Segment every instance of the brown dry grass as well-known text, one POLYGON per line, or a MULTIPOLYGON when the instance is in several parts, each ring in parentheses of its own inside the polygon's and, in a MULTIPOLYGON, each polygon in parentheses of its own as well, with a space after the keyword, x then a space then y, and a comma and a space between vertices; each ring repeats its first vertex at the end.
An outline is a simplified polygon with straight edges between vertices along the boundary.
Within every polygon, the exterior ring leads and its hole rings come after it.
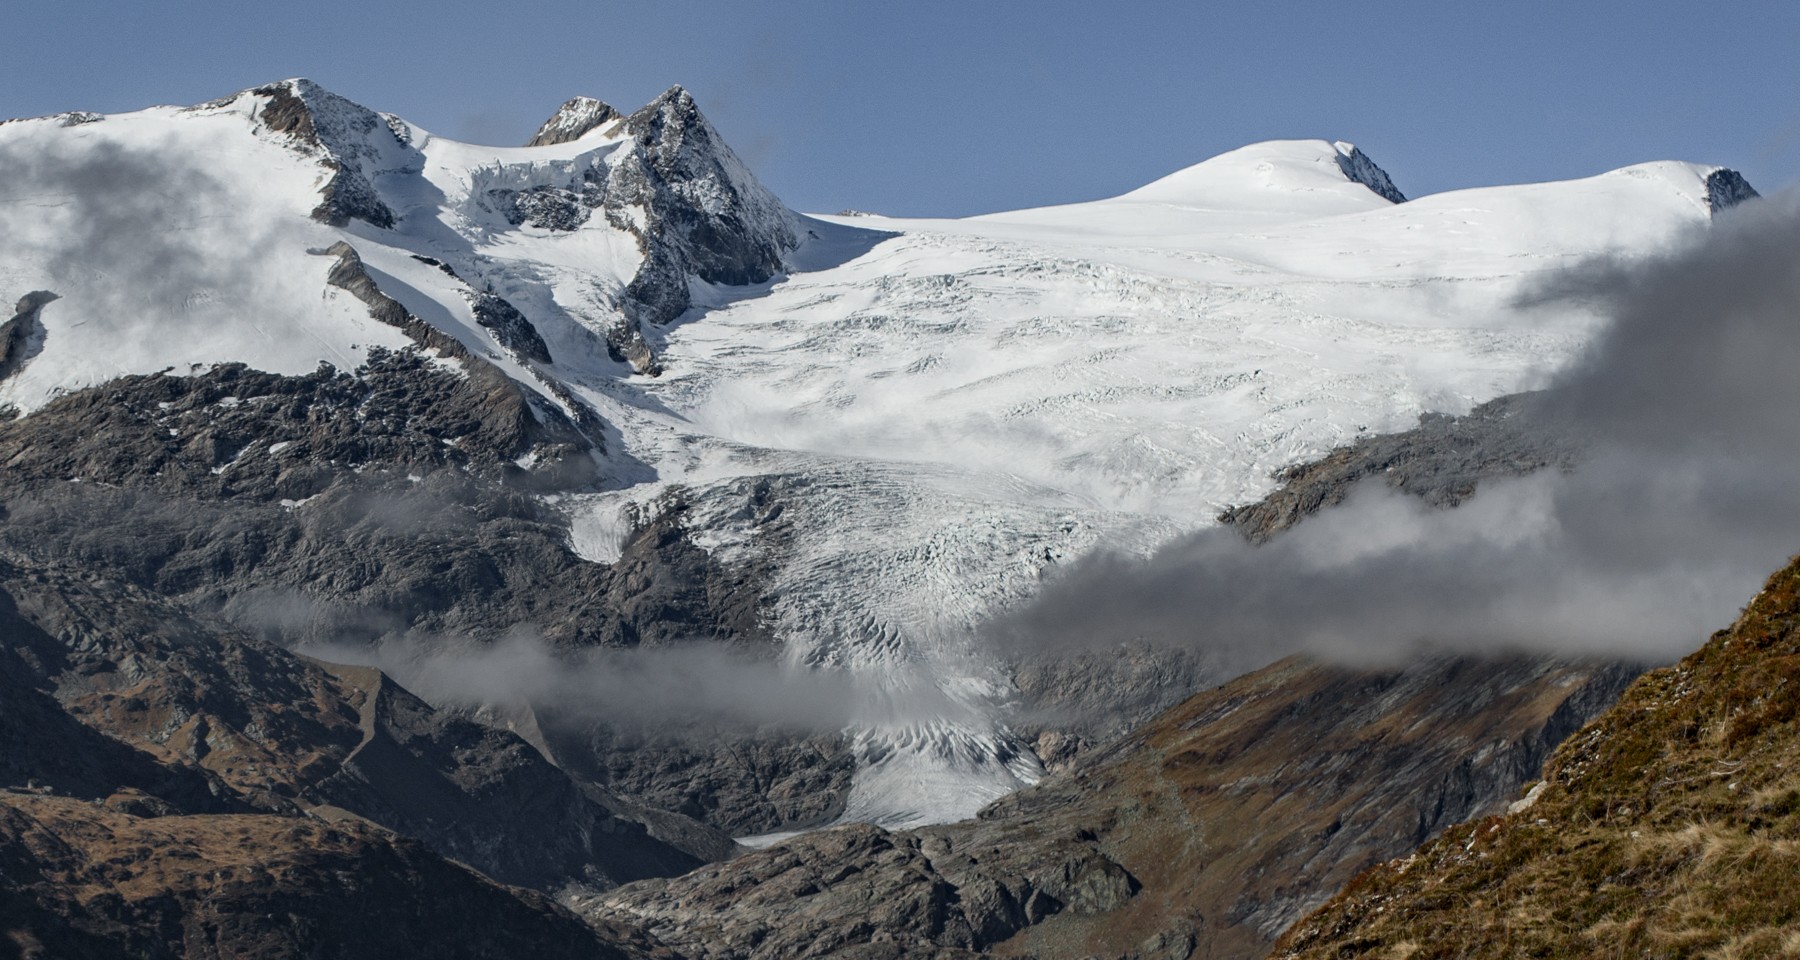
POLYGON ((1736 960, 1800 956, 1800 567, 1797 562, 1774 576, 1738 621, 1680 664, 1644 675, 1607 714, 1564 744, 1545 769, 1549 787, 1534 806, 1513 815, 1454 828, 1409 860, 1377 866, 1289 933, 1275 953, 1283 957, 1704 957, 1736 960))

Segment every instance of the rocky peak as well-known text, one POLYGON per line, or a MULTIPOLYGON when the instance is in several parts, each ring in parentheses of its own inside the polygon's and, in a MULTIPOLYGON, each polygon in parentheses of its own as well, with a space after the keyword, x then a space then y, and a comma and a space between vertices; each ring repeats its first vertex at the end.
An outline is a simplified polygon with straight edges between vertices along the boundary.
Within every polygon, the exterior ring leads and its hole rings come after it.
MULTIPOLYGON (((664 127, 672 127, 678 132, 697 127, 700 134, 712 134, 711 129, 691 94, 677 83, 632 114, 627 121, 628 127, 634 135, 661 140, 664 127)), ((678 136, 674 142, 680 143, 678 136)))
POLYGON ((632 142, 627 154, 609 169, 605 203, 610 223, 637 236, 645 254, 645 263, 628 288, 633 322, 668 323, 689 307, 689 277, 716 284, 741 285, 765 282, 785 269, 785 255, 798 244, 795 219, 785 206, 753 176, 700 111, 692 96, 677 84, 624 120, 632 142))
POLYGON ((609 104, 591 97, 579 96, 567 101, 547 120, 541 125, 525 146, 534 147, 566 143, 579 139, 594 130, 620 118, 621 114, 609 104))
POLYGON ((259 127, 289 137, 299 149, 317 155, 321 164, 334 173, 321 192, 323 201, 313 212, 313 218, 336 226, 356 218, 382 228, 392 228, 397 218, 375 189, 372 180, 377 171, 417 165, 417 153, 401 140, 384 117, 304 78, 295 78, 253 89, 251 93, 264 101, 254 114, 259 127))
POLYGON ((1407 198, 1396 188, 1388 174, 1354 144, 1338 140, 1334 145, 1337 151, 1337 161, 1345 176, 1351 180, 1363 184, 1376 194, 1396 204, 1405 202, 1407 198))
POLYGON ((1712 171, 1706 178, 1707 201, 1711 212, 1715 214, 1750 199, 1761 196, 1738 171, 1721 167, 1712 171))

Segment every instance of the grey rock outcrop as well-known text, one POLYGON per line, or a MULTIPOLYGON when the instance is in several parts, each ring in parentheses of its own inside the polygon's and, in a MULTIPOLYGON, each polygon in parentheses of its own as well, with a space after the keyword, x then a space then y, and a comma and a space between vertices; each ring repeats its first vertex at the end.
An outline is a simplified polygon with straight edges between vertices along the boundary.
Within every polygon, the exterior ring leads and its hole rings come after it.
MULTIPOLYGON (((188 377, 131 377, 65 396, 26 417, 0 423, 0 467, 8 481, 0 497, 0 547, 43 562, 85 569, 173 600, 198 614, 222 617, 263 640, 295 648, 399 646, 425 654, 497 641, 527 627, 551 650, 674 645, 702 640, 773 655, 777 649, 761 625, 761 576, 755 568, 723 565, 688 539, 679 505, 643 518, 616 563, 591 563, 570 551, 568 517, 536 496, 509 457, 521 441, 517 418, 486 415, 495 395, 416 352, 375 353, 364 369, 287 378, 228 365, 188 377)), ((840 809, 852 767, 842 738, 808 731, 631 724, 534 704, 504 703, 499 707, 537 709, 535 742, 571 770, 633 802, 687 813, 737 834, 819 823, 840 809)))
POLYGON ((625 289, 626 324, 608 336, 611 349, 640 372, 656 374, 662 369, 645 336, 644 325, 666 325, 691 306, 690 280, 733 286, 763 283, 785 270, 785 255, 799 244, 795 217, 757 181, 707 121, 689 93, 677 85, 624 119, 597 101, 573 100, 545 125, 533 142, 565 142, 606 124, 608 133, 626 138, 617 152, 576 169, 564 182, 490 189, 486 201, 512 224, 556 231, 577 230, 598 212, 613 227, 633 235, 645 258, 625 289))
POLYGON ((620 119, 621 115, 611 106, 594 98, 579 96, 567 101, 548 119, 542 124, 525 146, 532 147, 553 145, 575 141, 592 131, 620 119))
POLYGON ((1407 198, 1393 183, 1389 175, 1356 146, 1338 141, 1336 160, 1344 175, 1352 181, 1365 185, 1373 192, 1395 204, 1404 203, 1407 198))
POLYGON ((753 178, 701 113, 690 94, 677 85, 625 119, 625 126, 637 145, 631 157, 615 166, 608 187, 608 210, 614 224, 637 235, 647 257, 644 266, 627 290, 640 307, 639 320, 660 324, 673 320, 690 305, 685 276, 716 284, 741 285, 765 282, 784 268, 784 255, 798 243, 792 214, 753 178), (642 224, 621 217, 624 207, 639 206, 648 216, 642 224))
POLYGON ((32 291, 20 299, 16 305, 13 316, 0 325, 0 381, 15 374, 41 349, 45 333, 39 319, 42 308, 59 297, 51 291, 32 291))
POLYGON ((46 770, 40 776, 104 798, 103 790, 136 789, 180 811, 251 809, 277 814, 359 818, 420 840, 441 854, 466 862, 503 881, 555 891, 571 883, 602 889, 623 881, 686 872, 712 856, 736 852, 727 838, 691 823, 680 833, 694 843, 669 843, 674 817, 652 829, 604 790, 568 776, 518 737, 434 710, 374 669, 324 665, 189 615, 174 604, 127 585, 70 573, 61 567, 0 562, 0 625, 6 626, 0 656, 24 667, 21 676, 41 694, 0 704, 0 732, 17 725, 20 710, 61 714, 52 730, 73 719, 115 743, 59 777, 71 759, 42 756, 62 744, 39 743, 6 764, 46 770))
POLYGON ((1705 182, 1709 209, 1715 214, 1761 196, 1739 172, 1728 168, 1719 168, 1708 174, 1705 182))
POLYGON ((570 897, 570 905, 594 919, 648 924, 663 943, 685 958, 776 960, 791 957, 864 956, 915 957, 969 956, 1001 942, 1024 927, 1062 913, 1095 914, 1119 908, 1141 889, 1136 878, 1097 848, 1091 835, 1053 830, 1005 838, 1005 846, 990 846, 988 835, 948 831, 893 833, 866 824, 824 830, 741 858, 720 869, 704 868, 674 882, 638 884, 603 898, 570 897))
MULTIPOLYGON (((378 287, 352 246, 340 240, 323 253, 336 258, 325 281, 350 293, 366 304, 373 318, 401 330, 422 349, 460 361, 472 382, 466 392, 479 397, 479 431, 468 441, 494 462, 531 462, 536 486, 564 488, 591 482, 597 477, 599 455, 605 451, 600 418, 564 389, 556 389, 541 381, 558 403, 550 402, 467 349, 461 342, 419 319, 378 287)), ((549 362, 546 345, 524 316, 498 296, 470 290, 469 295, 479 323, 498 327, 501 342, 521 357, 549 362)), ((526 479, 522 469, 512 477, 526 479)))
POLYGON ((1542 393, 1507 395, 1477 406, 1466 416, 1425 413, 1415 429, 1399 433, 1368 436, 1316 460, 1284 470, 1277 476, 1283 486, 1259 502, 1223 511, 1218 520, 1236 527, 1252 540, 1264 541, 1309 515, 1344 500, 1355 483, 1378 476, 1386 485, 1440 507, 1453 507, 1473 495, 1482 480, 1525 475, 1546 468, 1573 469, 1581 444, 1547 409, 1542 393))
POLYGON ((297 148, 315 157, 332 175, 321 191, 322 200, 312 217, 327 224, 344 225, 354 218, 384 229, 393 227, 397 216, 380 195, 372 179, 375 173, 398 167, 421 168, 423 158, 397 135, 386 119, 305 79, 294 79, 253 89, 251 93, 264 100, 255 117, 263 128, 289 138, 297 148))
MULTIPOLYGON (((477 324, 491 331, 500 345, 522 363, 551 364, 553 360, 541 335, 527 317, 508 301, 488 290, 479 290, 470 285, 448 264, 435 258, 415 254, 414 259, 435 267, 459 282, 462 295, 469 304, 477 324)), ((570 398, 569 403, 581 413, 577 419, 594 419, 584 405, 570 398)), ((345 258, 340 255, 340 263, 333 273, 344 266, 345 258)), ((560 391, 558 397, 567 397, 566 391, 560 391)), ((360 271, 366 280, 367 271, 360 271)), ((554 381, 545 380, 546 387, 554 381)))

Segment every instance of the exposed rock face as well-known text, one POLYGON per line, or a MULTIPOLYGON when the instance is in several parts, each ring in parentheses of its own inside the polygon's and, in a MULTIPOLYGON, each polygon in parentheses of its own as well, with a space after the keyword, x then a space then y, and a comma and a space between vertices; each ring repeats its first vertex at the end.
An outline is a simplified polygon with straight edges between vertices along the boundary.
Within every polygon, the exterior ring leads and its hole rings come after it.
POLYGON ((780 728, 695 724, 670 729, 615 721, 603 723, 558 718, 552 713, 544 721, 544 734, 556 759, 569 769, 645 803, 699 820, 736 837, 821 826, 842 814, 856 765, 846 736, 780 728))
POLYGON ((365 825, 263 815, 137 816, 71 798, 0 793, 0 926, 13 957, 30 958, 192 957, 333 958, 356 960, 427 954, 476 958, 555 957, 611 960, 647 956, 650 951, 629 946, 631 934, 593 930, 540 896, 499 886, 464 867, 441 859, 420 845, 365 825))
MULTIPOLYGON (((414 254, 414 259, 435 267, 463 284, 462 294, 469 303, 476 322, 491 331, 502 346, 524 365, 529 367, 531 363, 548 364, 553 362, 547 347, 536 327, 511 303, 488 290, 478 290, 471 286, 448 264, 435 258, 414 254)), ((558 396, 563 397, 587 418, 592 416, 580 402, 570 399, 565 391, 558 391, 558 396)), ((333 273, 345 268, 347 258, 334 246, 330 252, 339 252, 340 260, 333 273)), ((382 295, 371 305, 371 310, 386 309, 379 301, 390 299, 382 295)), ((365 271, 359 271, 371 290, 376 287, 365 271)), ((555 381, 544 380, 546 387, 555 381)), ((349 256, 356 256, 352 248, 349 256)))
POLYGON ((469 298, 475 319, 480 325, 493 331, 502 345, 517 356, 545 364, 553 362, 551 356, 541 336, 525 316, 506 300, 490 293, 471 291, 469 298))
MULTIPOLYGON (((548 402, 464 347, 460 342, 419 319, 382 291, 367 272, 354 248, 341 240, 323 252, 336 258, 326 282, 354 295, 368 307, 373 318, 403 331, 424 350, 460 361, 471 381, 469 393, 478 393, 483 429, 474 439, 494 461, 527 459, 543 470, 544 486, 567 487, 593 480, 598 465, 594 455, 604 451, 599 417, 564 390, 551 390, 562 406, 548 402)), ((468 294, 482 324, 502 327, 502 343, 519 355, 548 362, 548 351, 535 329, 509 304, 495 296, 470 290, 468 294)))
POLYGON ((1337 141, 1337 162, 1346 177, 1356 182, 1363 184, 1378 195, 1396 204, 1406 202, 1406 198, 1393 183, 1388 174, 1363 152, 1352 144, 1337 141))
MULTIPOLYGON (((520 469, 504 457, 541 425, 532 417, 492 417, 488 405, 517 395, 476 393, 470 379, 414 353, 381 354, 355 375, 326 370, 304 377, 280 377, 229 365, 191 377, 131 377, 59 399, 31 416, 0 424, 0 461, 9 483, 1 496, 0 546, 42 562, 86 569, 176 600, 188 609, 222 616, 260 638, 290 646, 403 643, 441 651, 446 637, 482 643, 528 626, 552 648, 658 646, 704 639, 775 652, 759 620, 762 600, 757 570, 724 566, 688 540, 678 504, 645 520, 614 565, 591 563, 569 551, 567 518, 539 499, 514 490, 520 469)), ((780 730, 628 729, 546 709, 538 742, 568 768, 653 806, 689 812, 734 833, 755 833, 822 821, 840 809, 852 767, 843 738, 780 730)))
POLYGON ((671 321, 688 307, 687 274, 709 283, 739 285, 764 282, 782 270, 784 254, 798 244, 793 219, 783 205, 756 182, 700 112, 691 95, 677 85, 624 121, 637 146, 630 156, 615 165, 608 185, 608 212, 615 225, 637 234, 645 249, 646 263, 627 291, 640 306, 639 319, 658 324, 671 321), (636 206, 647 215, 641 224, 621 216, 625 208, 636 206))
POLYGON ((542 124, 525 146, 531 147, 551 145, 575 141, 593 130, 620 119, 621 115, 611 106, 594 98, 579 96, 567 101, 547 120, 542 124))
POLYGON ((50 291, 33 291, 21 298, 15 307, 13 316, 0 326, 0 381, 16 373, 41 349, 44 332, 38 318, 43 306, 59 298, 50 291))
POLYGON ((1706 180, 1707 198, 1710 209, 1714 214, 1760 196, 1760 195, 1739 172, 1726 168, 1720 168, 1709 174, 1706 180))
POLYGON ((522 187, 509 184, 485 190, 486 204, 513 225, 556 231, 580 229, 598 212, 608 225, 634 236, 644 259, 623 293, 624 325, 607 333, 610 349, 641 372, 655 374, 661 369, 643 333, 642 324, 667 324, 691 304, 690 281, 734 285, 763 283, 783 270, 785 255, 799 243, 793 215, 754 178, 706 120, 686 91, 676 86, 625 119, 604 104, 583 98, 571 101, 542 128, 532 144, 564 142, 605 126, 607 136, 624 138, 619 148, 574 165, 561 180, 522 187))
POLYGON ((511 460, 537 451, 546 470, 554 467, 560 453, 582 472, 592 472, 594 463, 577 445, 582 435, 539 422, 528 400, 512 390, 484 394, 475 384, 416 352, 372 352, 369 365, 351 374, 325 368, 301 377, 282 377, 227 364, 192 377, 159 375, 120 378, 104 386, 70 394, 8 427, 0 438, 0 460, 14 481, 82 478, 114 485, 222 499, 302 500, 323 492, 335 482, 352 483, 370 468, 382 468, 385 475, 454 470, 510 487, 534 487, 536 478, 511 460))
MULTIPOLYGON (((847 740, 842 734, 699 720, 689 723, 634 724, 613 716, 601 722, 550 704, 535 711, 545 742, 560 764, 651 805, 687 814, 737 836, 816 826, 831 821, 842 811, 855 767, 847 740)), ((689 508, 678 490, 653 514, 642 519, 612 566, 589 625, 624 644, 661 648, 703 639, 774 657, 779 647, 763 626, 761 586, 768 572, 754 566, 725 567, 690 541, 683 522, 689 508)), ((748 509, 755 509, 767 490, 751 489, 748 509)))
POLYGON ((1278 475, 1283 487, 1260 502, 1223 511, 1219 521, 1238 527, 1250 540, 1264 541, 1318 510, 1342 502, 1356 482, 1377 476, 1389 486, 1440 507, 1453 507, 1473 495, 1482 480, 1524 475, 1550 467, 1571 469, 1578 458, 1579 438, 1572 437, 1546 414, 1540 393, 1506 395, 1481 405, 1462 417, 1432 413, 1421 416, 1418 428, 1403 433, 1365 437, 1318 460, 1290 468, 1278 475))
POLYGON ((723 870, 704 869, 672 883, 642 883, 605 898, 572 898, 577 908, 598 921, 627 918, 649 925, 663 942, 681 956, 697 958, 768 958, 846 956, 938 957, 967 955, 994 945, 1018 929, 1061 913, 1090 914, 1116 909, 1139 891, 1138 881, 1081 835, 1008 836, 1006 846, 989 847, 982 840, 933 832, 897 834, 864 824, 820 831, 744 858, 723 870))
MULTIPOLYGON (((693 853, 656 838, 644 824, 616 815, 612 795, 565 775, 518 737, 435 711, 373 669, 330 667, 190 618, 173 605, 120 584, 83 580, 53 568, 0 565, 0 613, 10 651, 69 716, 168 767, 161 777, 177 788, 171 797, 136 755, 122 757, 111 786, 138 789, 184 809, 231 805, 278 813, 355 816, 417 838, 444 856, 456 857, 503 881, 554 890, 573 881, 602 888, 621 881, 683 872, 732 847, 728 840, 692 824, 689 834, 703 845, 693 853)), ((83 792, 97 793, 109 775, 102 770, 85 779, 83 792)), ((46 745, 38 745, 26 757, 39 758, 46 745)), ((45 766, 44 761, 13 761, 22 766, 45 766)))
POLYGON ((1800 836, 1800 773, 1793 761, 1800 744, 1800 565, 1791 565, 1773 576, 1736 622, 1679 663, 1644 675, 1604 714, 1565 742, 1542 770, 1543 780, 1503 814, 1463 823, 1409 856, 1371 869, 1285 937, 1275 955, 1294 958, 1422 956, 1488 958, 1531 956, 1785 956, 1792 953, 1800 902, 1794 837, 1800 836))
POLYGON ((610 334, 611 349, 643 373, 660 373, 640 324, 666 324, 681 315, 691 303, 690 280, 737 286, 764 282, 784 270, 784 257, 799 243, 793 215, 752 176, 700 112, 691 95, 676 86, 623 120, 605 104, 583 98, 571 101, 542 128, 531 144, 563 142, 610 123, 628 139, 623 148, 600 161, 576 170, 566 182, 487 191, 487 201, 512 224, 560 231, 575 230, 599 211, 609 225, 635 236, 645 259, 625 291, 628 325, 610 334))
POLYGON ((256 88, 251 93, 266 100, 257 113, 258 122, 272 132, 289 136, 298 148, 313 154, 333 174, 322 190, 322 202, 312 213, 318 221, 342 226, 354 218, 384 229, 393 227, 397 217, 373 185, 372 175, 378 170, 402 166, 420 167, 423 163, 417 152, 401 141, 384 118, 303 78, 256 88))
POLYGON ((1071 772, 994 803, 974 821, 893 834, 867 826, 830 829, 671 880, 647 882, 572 901, 585 916, 647 922, 664 943, 684 957, 863 956, 861 944, 880 942, 883 957, 930 957, 961 949, 1040 957, 1258 957, 1281 930, 1363 868, 1468 815, 1502 807, 1557 742, 1606 705, 1633 673, 1625 667, 1524 659, 1484 662, 1437 660, 1390 672, 1334 668, 1295 659, 1194 697, 1127 738, 1077 759, 1071 772))

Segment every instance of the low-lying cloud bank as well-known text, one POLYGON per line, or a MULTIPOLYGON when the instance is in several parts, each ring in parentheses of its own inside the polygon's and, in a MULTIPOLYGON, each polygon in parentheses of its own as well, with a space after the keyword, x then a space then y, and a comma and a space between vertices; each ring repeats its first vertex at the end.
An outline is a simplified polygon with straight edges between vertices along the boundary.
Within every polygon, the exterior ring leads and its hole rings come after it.
POLYGON ((1586 450, 1576 470, 1489 482, 1461 508, 1437 511, 1377 483, 1364 483, 1347 500, 1258 547, 1226 528, 1213 528, 1164 546, 1148 562, 1101 554, 1077 563, 1025 608, 993 625, 995 639, 1017 650, 1104 650, 1134 640, 1203 650, 1223 668, 1244 671, 1297 651, 1353 662, 1389 662, 1420 653, 1546 652, 1659 660, 1681 655, 1732 618, 1768 574, 1800 548, 1800 197, 1791 193, 1734 209, 1674 251, 1644 262, 1596 261, 1553 278, 1530 298, 1542 310, 1582 302, 1610 314, 1613 323, 1580 363, 1560 376, 1544 397, 1544 429, 1569 431, 1586 450))
POLYGON ((397 640, 377 645, 314 646, 301 651, 327 661, 376 666, 418 695, 438 705, 522 707, 551 711, 560 722, 599 722, 671 733, 700 731, 709 736, 719 728, 776 726, 802 732, 836 732, 851 726, 904 724, 966 714, 969 708, 944 695, 930 678, 897 670, 877 683, 844 672, 807 669, 731 646, 701 642, 651 648, 555 650, 529 629, 520 629, 496 643, 461 647, 397 640))

